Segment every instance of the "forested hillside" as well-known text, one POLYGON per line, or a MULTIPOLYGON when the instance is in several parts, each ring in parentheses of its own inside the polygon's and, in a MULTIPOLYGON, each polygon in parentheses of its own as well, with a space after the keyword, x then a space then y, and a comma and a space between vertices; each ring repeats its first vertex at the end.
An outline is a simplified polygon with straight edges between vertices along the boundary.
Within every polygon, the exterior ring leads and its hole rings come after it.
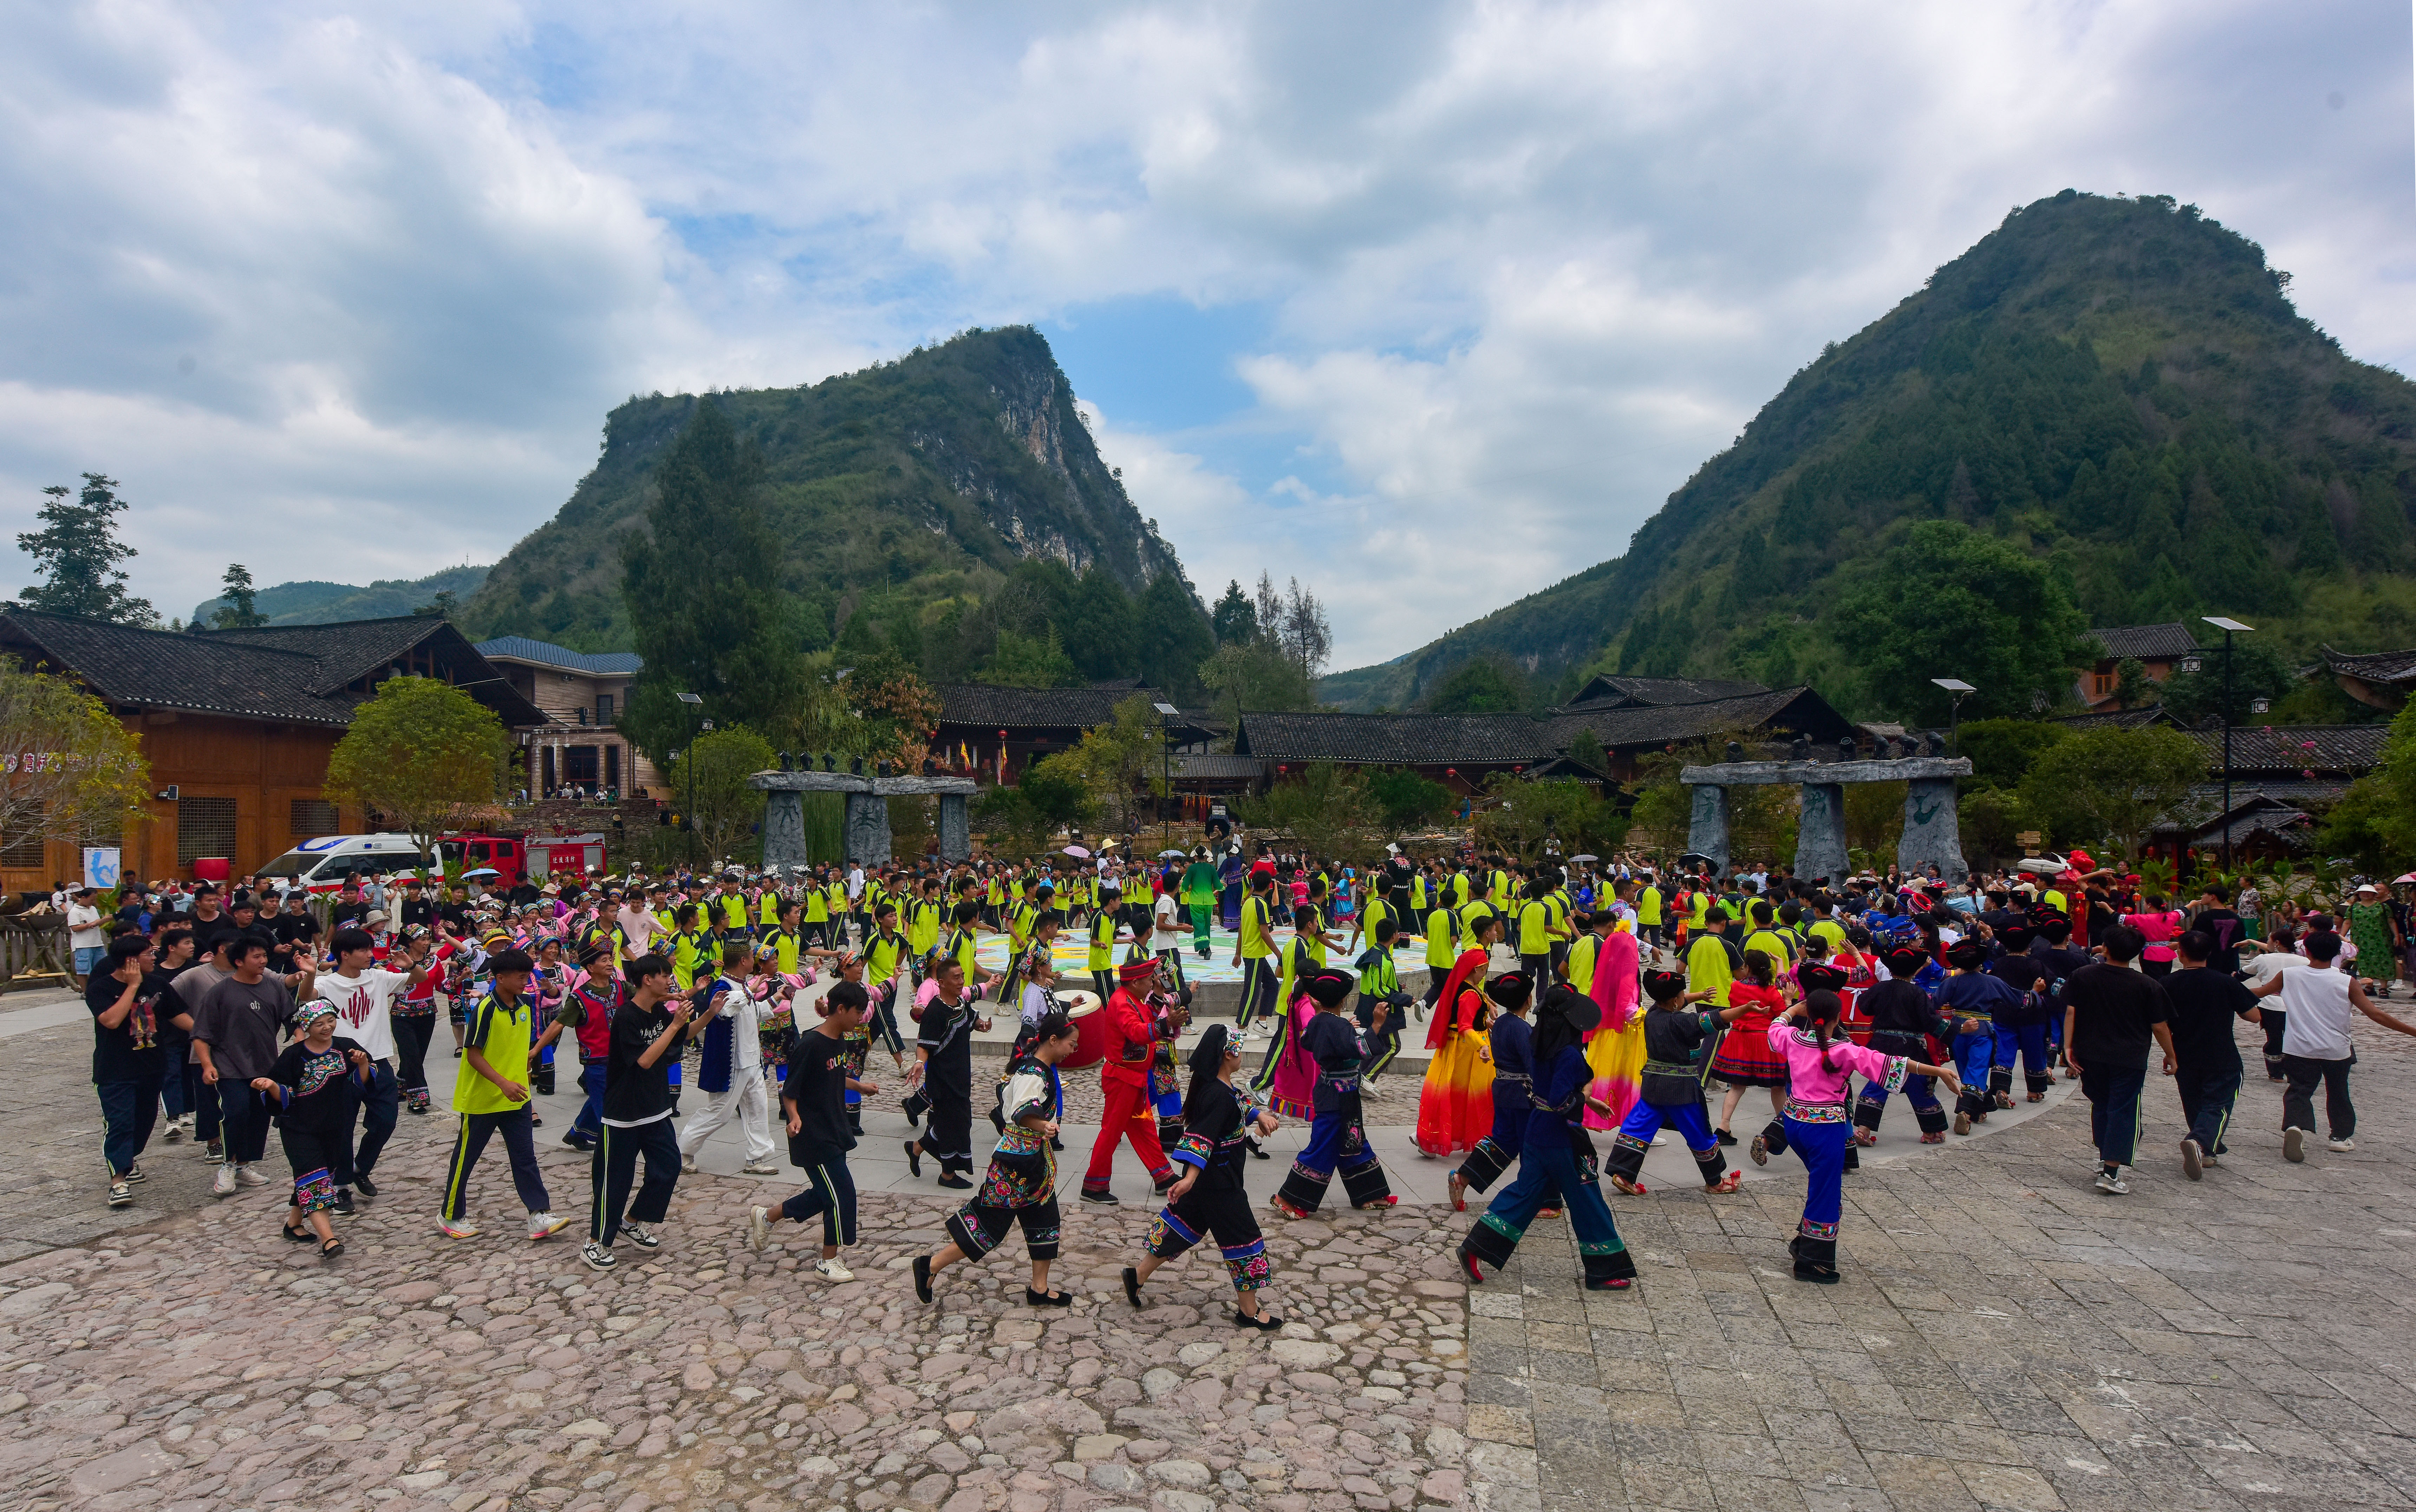
POLYGON ((1877 686, 1832 614, 1923 522, 1949 522, 2046 563, 2056 586, 2093 626, 2243 616, 2298 655, 2318 640, 2359 650, 2406 644, 2416 632, 2410 509, 2416 503, 2416 387, 2396 373, 2355 361, 2291 308, 2288 274, 2269 268, 2260 247, 2167 197, 2107 198, 2068 191, 2023 208, 1884 316, 1799 371, 1729 448, 1707 461, 1636 535, 1627 552, 1454 632, 1398 664, 1328 680, 1362 705, 1412 703, 1460 662, 1487 654, 1513 660, 1547 689, 1594 671, 1741 675, 1777 685, 1808 679, 1864 712, 1889 713, 1901 690, 1877 686))

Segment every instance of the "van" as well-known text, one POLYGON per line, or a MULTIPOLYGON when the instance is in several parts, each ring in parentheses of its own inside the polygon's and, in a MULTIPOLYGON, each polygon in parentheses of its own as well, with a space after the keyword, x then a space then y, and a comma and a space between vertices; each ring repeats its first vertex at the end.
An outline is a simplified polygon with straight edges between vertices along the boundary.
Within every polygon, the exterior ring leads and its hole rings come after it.
POLYGON ((297 842, 294 848, 257 869, 259 878, 290 885, 298 885, 313 894, 340 891, 347 872, 380 875, 421 870, 418 846, 410 835, 388 833, 317 837, 297 842))

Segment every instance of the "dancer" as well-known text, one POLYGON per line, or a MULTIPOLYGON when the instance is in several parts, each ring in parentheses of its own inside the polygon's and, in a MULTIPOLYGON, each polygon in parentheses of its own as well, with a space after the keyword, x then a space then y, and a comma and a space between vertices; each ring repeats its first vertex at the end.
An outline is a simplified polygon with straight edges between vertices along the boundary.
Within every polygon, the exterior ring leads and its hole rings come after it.
POLYGON ((1999 1003, 1995 1017, 1995 1047, 1988 1082, 1988 1097, 1998 1108, 2012 1108, 2012 1078, 2017 1061, 2024 1070, 2027 1101, 2038 1103, 2054 1081, 2049 1066, 2048 995, 2053 987, 2046 965, 2029 951, 2037 932, 2027 924, 2014 923, 1996 932, 2004 953, 1986 964, 1986 972, 2012 990, 2013 999, 1999 1003))
MULTIPOLYGON (((1487 984, 1496 1009, 1487 1036, 1493 1070, 1491 1131, 1476 1141, 1466 1160, 1446 1178, 1454 1211, 1466 1211, 1466 1191, 1483 1192, 1518 1160, 1532 1106, 1532 1026, 1525 1018, 1532 1001, 1529 976, 1516 973, 1487 984)), ((1548 1200, 1547 1206, 1557 1207, 1557 1202, 1548 1200)))
POLYGON ((490 1138, 500 1135, 505 1144, 516 1189, 527 1212, 527 1236, 534 1241, 550 1238, 572 1220, 553 1214, 535 1151, 530 1094, 525 1081, 537 1050, 558 1036, 561 1025, 547 1026, 540 1037, 534 1033, 535 1011, 526 994, 535 962, 518 948, 506 948, 491 957, 491 989, 468 1014, 462 1064, 458 1072, 452 1105, 461 1118, 461 1128, 448 1167, 441 1200, 439 1230, 448 1238, 468 1239, 481 1231, 465 1217, 470 1176, 490 1138))
POLYGON ((1370 1057, 1362 1080, 1363 1092, 1371 1096, 1379 1093, 1378 1079, 1398 1054, 1410 999, 1401 990, 1392 954, 1398 928, 1389 912, 1374 924, 1370 948, 1356 960, 1360 974, 1356 1016, 1368 1040, 1370 1057), (1387 1010, 1381 1014, 1377 1011, 1380 1005, 1387 1010))
POLYGON ((1844 1006, 1837 993, 1825 988, 1812 991, 1766 1033, 1770 1044, 1787 1060, 1790 1091, 1785 1112, 1787 1142, 1804 1163, 1810 1181, 1797 1232, 1789 1245, 1796 1278, 1821 1284, 1838 1282, 1836 1240, 1842 1209, 1842 1174, 1851 1138, 1847 1105, 1850 1073, 1861 1073, 1868 1083, 1896 1090, 1914 1073, 1937 1078, 1960 1096, 1962 1089, 1955 1068, 1887 1055, 1834 1035, 1844 1006))
POLYGON ((1271 1332, 1284 1321, 1265 1311, 1260 1295, 1271 1274, 1263 1239, 1243 1184, 1250 1133, 1271 1135, 1278 1126, 1276 1116, 1252 1103, 1234 1081, 1242 1058, 1241 1037, 1219 1023, 1207 1026, 1187 1060, 1192 1078, 1184 1107, 1185 1134, 1170 1157, 1186 1171, 1168 1193, 1168 1204, 1151 1227, 1142 1260, 1122 1271, 1125 1294, 1132 1307, 1141 1308, 1140 1286, 1165 1263, 1178 1258, 1207 1235, 1217 1244, 1236 1292, 1235 1325, 1271 1332))
MULTIPOLYGON (((1953 1021, 1940 1014, 1911 978, 1930 959, 1917 947, 1898 946, 1881 958, 1891 979, 1875 984, 1861 994, 1857 1005, 1871 1023, 1866 1048, 1883 1054, 1906 1060, 1927 1053, 1930 1038, 1951 1043, 1956 1035, 1953 1021)), ((1916 1073, 1907 1077, 1901 1090, 1916 1115, 1921 1143, 1941 1143, 1945 1138, 1947 1116, 1936 1096, 1929 1077, 1916 1073)), ((1866 1080, 1855 1104, 1853 1140, 1861 1146, 1874 1145, 1891 1088, 1866 1080)))
POLYGON ((2187 1129, 2179 1145, 2186 1179, 2202 1180, 2204 1167, 2216 1164, 2224 1151, 2223 1139, 2242 1081, 2243 1068, 2234 1035, 2234 1018, 2257 1024, 2261 1021, 2257 998, 2227 971, 2209 968, 2221 947, 2213 934, 2195 928, 2181 934, 2176 941, 2178 969, 2164 979, 2174 1054, 2171 1066, 2187 1129))
MULTIPOLYGON (((1604 1018, 1588 1041, 1588 1060, 1594 1072, 1588 1095, 1608 1110, 1599 1113, 1590 1102, 1582 1119, 1588 1130, 1616 1130, 1639 1097, 1641 1070, 1646 1054, 1638 1001, 1640 994, 1639 938, 1614 927, 1615 919, 1608 911, 1596 911, 1589 921, 1596 945, 1586 964, 1587 975, 1582 990, 1604 1009, 1604 1018)), ((1575 963, 1583 952, 1584 941, 1571 956, 1575 963)))
MULTIPOLYGON (((1379 1159, 1366 1137, 1359 1081, 1367 1051, 1355 1021, 1340 1011, 1356 984, 1349 973, 1328 967, 1312 975, 1305 985, 1304 998, 1316 1005, 1316 1013, 1299 1032, 1299 1050, 1314 1061, 1313 1122, 1308 1140, 1272 1202, 1290 1217, 1306 1218, 1317 1211, 1337 1167, 1353 1209, 1390 1207, 1397 1203, 1379 1159)), ((1376 1010, 1380 1021, 1388 1010, 1381 1005, 1376 1010)))
MULTIPOLYGON (((1786 1072, 1785 1059, 1773 1051, 1767 1031, 1788 1011, 1786 998, 1775 985, 1779 961, 1764 949, 1747 947, 1744 953, 1744 975, 1730 986, 1730 1004, 1744 1010, 1735 1019, 1733 1032, 1721 1036, 1709 1073, 1727 1084, 1721 1114, 1714 1132, 1720 1145, 1732 1147, 1737 1142, 1730 1128, 1733 1116, 1748 1087, 1767 1088, 1774 1119, 1782 1111, 1786 1072)), ((1757 1164, 1766 1163, 1767 1151, 1753 1150, 1757 1164)))
POLYGON ((591 1158, 591 1234, 580 1254, 590 1269, 606 1272, 617 1264, 613 1246, 622 1235, 647 1250, 659 1247, 657 1227, 664 1220, 679 1172, 679 1153, 672 1121, 675 1115, 670 1073, 690 1035, 692 1003, 675 992, 675 966, 666 955, 650 951, 628 963, 629 995, 610 1012, 605 1084, 599 1110, 601 1134, 591 1158), (645 1178, 632 1202, 630 1189, 642 1153, 645 1162, 645 1178))
POLYGON ((1547 993, 1533 1037, 1534 1077, 1532 1111, 1523 1135, 1518 1177, 1492 1203, 1457 1247, 1459 1263, 1473 1285, 1486 1280, 1480 1263, 1501 1269, 1510 1262, 1526 1230, 1548 1200, 1564 1200, 1580 1255, 1584 1287, 1590 1291, 1627 1289, 1637 1274, 1634 1262, 1620 1237, 1597 1182, 1594 1151, 1580 1120, 1593 1073, 1583 1049, 1583 1036, 1601 1022, 1601 1005, 1562 983, 1547 993))
POLYGON ((1435 1158, 1472 1149, 1477 1139, 1491 1127, 1490 1088, 1492 1070, 1487 1033, 1490 1021, 1485 988, 1491 946, 1503 928, 1499 916, 1489 916, 1469 927, 1470 947, 1461 954, 1442 986, 1426 1045, 1431 1054, 1422 1088, 1414 1141, 1422 1154, 1435 1158))
POLYGON ((1741 1004, 1708 1013, 1688 1011, 1691 1005, 1709 999, 1709 990, 1688 991, 1685 978, 1672 972, 1654 972, 1644 977, 1644 990, 1652 1001, 1642 1021, 1647 1052, 1641 1070, 1639 1098, 1620 1126, 1608 1164, 1613 1187, 1625 1195, 1642 1195, 1647 1189, 1639 1179, 1642 1163, 1654 1137, 1665 1125, 1679 1129, 1696 1159, 1706 1192, 1735 1192, 1742 1181, 1742 1170, 1731 1170, 1709 1126, 1699 1066, 1707 1041, 1748 1009, 1741 1004))
POLYGON ((705 1106, 687 1119, 678 1139, 682 1171, 695 1172, 697 1155, 707 1139, 726 1123, 736 1121, 744 1140, 746 1174, 775 1174, 778 1168, 772 1162, 776 1150, 769 1129, 769 1105, 760 1028, 763 1007, 747 990, 741 975, 751 968, 755 948, 746 938, 733 936, 721 951, 722 972, 698 987, 698 1023, 703 1036, 698 1090, 708 1095, 705 1106))
POLYGON ((1173 1185, 1177 1176, 1160 1143, 1151 1096, 1152 1073, 1161 1036, 1171 1036, 1173 1026, 1158 1015, 1144 994, 1159 970, 1156 957, 1147 956, 1116 968, 1117 985, 1101 1008, 1107 1039, 1100 1073, 1104 1107, 1102 1123, 1080 1192, 1081 1202, 1111 1206, 1120 1202, 1110 1188, 1117 1146, 1128 1138, 1160 1197, 1173 1185))
POLYGON ((747 1243, 759 1254, 768 1246, 773 1222, 802 1222, 818 1215, 823 1217, 823 1245, 813 1273, 837 1283, 855 1278, 839 1259, 840 1249, 856 1242, 856 1190, 845 1158, 856 1141, 846 1118, 843 1091, 878 1092, 878 1088, 847 1073, 843 1035, 861 1024, 868 1008, 868 993, 859 983, 836 983, 825 996, 821 1022, 801 1034, 793 1026, 782 1036, 781 1059, 790 1071, 780 1093, 791 1163, 808 1173, 808 1187, 776 1207, 753 1206, 749 1211, 747 1243))
POLYGON ((933 975, 923 985, 915 1063, 908 1071, 909 1086, 924 1100, 929 1123, 920 1139, 904 1143, 912 1173, 920 1178, 922 1155, 929 1154, 940 1163, 939 1186, 952 1189, 972 1188, 971 1101, 973 1094, 972 1035, 990 1029, 991 1020, 977 1013, 974 997, 966 986, 961 960, 945 954, 937 957, 933 975))
MULTIPOLYGON (((2166 999, 2158 980, 2128 967, 2145 943, 2137 932, 2118 924, 2106 926, 2098 938, 2105 960, 2078 971, 2066 984, 2066 1054, 2091 1104, 2091 1135, 2102 1163, 2095 1189, 2109 1195, 2125 1195, 2129 1190, 2121 1168, 2134 1164, 2141 1121, 2141 1103, 2152 1037, 2169 1062, 2174 1056, 2166 999)), ((2347 1055, 2345 1014, 2342 1053, 2347 1055)))
POLYGON ((1056 1111, 1063 1101, 1058 1065, 1078 1048, 1080 1036, 1074 1022, 1061 1010, 1050 1010, 1034 1029, 1026 1052, 1014 1062, 1004 1090, 1004 1126, 979 1192, 945 1222, 950 1240, 930 1256, 915 1256, 912 1266, 917 1298, 931 1303, 935 1275, 961 1259, 980 1260, 1004 1241, 1010 1227, 1020 1225, 1032 1268, 1024 1300, 1034 1307, 1069 1307, 1073 1297, 1049 1286, 1049 1269, 1059 1249, 1061 1222, 1052 1144, 1059 1128, 1056 1111))
MULTIPOLYGON (((1953 1124, 1957 1136, 1967 1136, 1975 1123, 1985 1122, 1990 1111, 2000 1105, 1992 1089, 2000 1015, 2010 1015, 2017 1021, 2025 1006, 2022 994, 1998 976, 1985 973, 1988 949, 1976 940, 1964 939, 1946 950, 1949 975, 1938 997, 1940 1010, 1962 1021, 1952 1049, 1963 1090, 1953 1124)), ((2009 1109, 2013 1103, 2008 1089, 2001 1105, 2009 1109)))
POLYGON ((338 1188, 335 1174, 350 1153, 353 1097, 367 1095, 374 1064, 360 1043, 335 1035, 340 1014, 333 1003, 314 1001, 302 1010, 308 1021, 303 1036, 284 1050, 266 1076, 254 1078, 249 1085, 277 1107, 275 1119, 294 1179, 294 1196, 282 1227, 287 1238, 299 1243, 317 1236, 322 1258, 332 1258, 344 1248, 327 1215, 335 1210, 338 1188))
POLYGON ((1236 1029, 1246 1030, 1257 1016, 1270 1010, 1280 1013, 1289 1005, 1278 994, 1275 961, 1273 889, 1276 883, 1272 869, 1261 872, 1254 869, 1247 879, 1248 892, 1242 901, 1231 964, 1242 971, 1243 982, 1236 1018, 1236 1029))
MULTIPOLYGON (((2343 943, 2337 933, 2319 930, 2305 936, 2306 966, 2279 974, 2255 990, 2260 999, 2278 995, 2288 1016, 2280 1066, 2288 1083, 2283 1100, 2285 1158, 2296 1164, 2304 1159, 2304 1142, 2314 1125, 2313 1092, 2319 1081, 2327 1089, 2328 1147, 2336 1152, 2352 1151, 2356 1118, 2348 1081, 2356 1055, 2349 1036, 2351 1009, 2403 1034, 2416 1035, 2415 1027, 2373 1005, 2361 980, 2333 969, 2343 943)), ((2083 1091, 2089 1090, 2089 1074, 2084 1066, 2083 1091)))

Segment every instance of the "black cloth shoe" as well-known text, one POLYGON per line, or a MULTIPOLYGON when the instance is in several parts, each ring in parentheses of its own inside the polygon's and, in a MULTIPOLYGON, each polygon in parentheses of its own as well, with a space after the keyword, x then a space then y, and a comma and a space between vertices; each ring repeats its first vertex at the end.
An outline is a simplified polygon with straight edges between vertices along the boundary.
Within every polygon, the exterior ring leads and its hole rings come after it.
POLYGON ((1714 1131, 1716 1142, 1722 1146, 1729 1147, 1736 1146, 1739 1142, 1738 1139, 1729 1131, 1724 1128, 1718 1128, 1714 1131))
POLYGON ((1141 1308, 1140 1282, 1137 1267, 1127 1265, 1122 1269, 1122 1280, 1125 1293, 1130 1305, 1137 1309, 1141 1308))
POLYGON ((1053 1290, 1048 1293, 1039 1292, 1027 1287, 1024 1293, 1029 1306, 1063 1308, 1070 1307, 1072 1297, 1070 1293, 1053 1290))
POLYGON ((907 1142, 902 1145, 909 1163, 911 1173, 918 1179, 921 1173, 919 1142, 907 1142))
POLYGON ((378 1189, 367 1172, 356 1172, 353 1185, 362 1198, 375 1199, 379 1194, 378 1189))
POLYGON ((1080 1197, 1082 1202, 1102 1205, 1120 1205, 1120 1200, 1110 1191, 1105 1189, 1094 1190, 1085 1188, 1080 1192, 1080 1197))
POLYGON ((936 1183, 938 1187, 953 1189, 972 1189, 974 1185, 969 1178, 959 1174, 947 1173, 941 1176, 936 1183))
POLYGON ((1279 1329, 1283 1324, 1284 1319, 1263 1312, 1255 1316, 1238 1311, 1233 1315, 1234 1325, 1264 1332, 1270 1332, 1279 1329))
POLYGON ((355 1213, 354 1194, 348 1189, 339 1189, 333 1211, 340 1215, 351 1216, 355 1213))
POLYGON ((927 1305, 933 1301, 932 1276, 929 1257, 917 1255, 913 1262, 913 1276, 914 1288, 919 1300, 927 1305))

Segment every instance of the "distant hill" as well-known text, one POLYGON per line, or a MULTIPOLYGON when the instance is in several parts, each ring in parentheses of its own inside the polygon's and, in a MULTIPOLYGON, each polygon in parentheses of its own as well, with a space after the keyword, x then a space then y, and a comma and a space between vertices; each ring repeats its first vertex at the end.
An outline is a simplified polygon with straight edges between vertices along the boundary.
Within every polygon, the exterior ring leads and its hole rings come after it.
POLYGON ((2063 570, 2091 625, 2125 625, 2242 614, 2302 658, 2325 640, 2345 650, 2405 645, 2416 631, 2416 386, 2395 372, 2355 361, 2295 310, 2259 246, 2167 196, 2110 199, 2069 190, 2022 208, 1884 316, 1804 368, 1637 533, 1627 552, 1459 628, 1396 662, 1328 677, 1324 696, 1353 707, 1407 706, 1462 660, 1489 653, 1518 662, 1540 686, 1566 688, 1593 671, 1821 681, 1826 649, 1819 621, 1846 570, 1888 548, 1910 522, 1953 518, 2016 543, 2063 570))
POLYGON ((590 652, 631 649, 617 538, 643 519, 653 468, 701 401, 722 405, 742 439, 759 446, 765 461, 767 508, 786 555, 762 567, 830 633, 864 600, 878 597, 891 616, 897 606, 989 594, 1020 562, 1057 562, 1078 575, 1095 565, 1132 594, 1164 572, 1185 581, 1175 553, 1134 507, 1075 410, 1073 390, 1037 331, 1022 326, 971 332, 896 360, 804 387, 630 399, 606 416, 602 456, 552 520, 524 537, 500 561, 461 617, 473 637, 522 634, 590 652))
MULTIPOLYGON (((271 625, 336 623, 403 615, 430 603, 439 592, 450 591, 459 599, 466 599, 485 582, 491 567, 467 565, 447 568, 417 580, 381 580, 365 586, 313 581, 293 582, 259 590, 255 595, 255 611, 268 616, 271 625)), ((213 613, 231 605, 223 598, 215 598, 195 607, 189 620, 206 624, 213 613)))

